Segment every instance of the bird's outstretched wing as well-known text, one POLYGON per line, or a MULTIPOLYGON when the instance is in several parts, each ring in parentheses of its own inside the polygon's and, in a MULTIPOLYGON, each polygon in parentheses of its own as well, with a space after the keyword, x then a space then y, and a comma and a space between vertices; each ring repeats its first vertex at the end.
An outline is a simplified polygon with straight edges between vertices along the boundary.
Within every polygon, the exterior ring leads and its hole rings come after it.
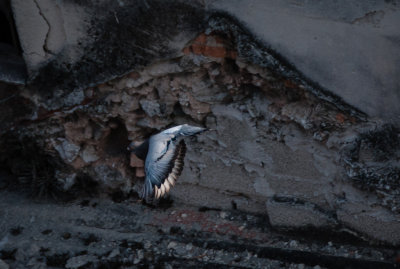
POLYGON ((149 151, 156 152, 155 156, 147 156, 145 167, 146 174, 145 183, 142 195, 142 198, 150 202, 153 198, 158 199, 166 195, 170 190, 170 188, 174 186, 175 182, 182 172, 184 163, 184 158, 186 151, 186 146, 183 139, 178 144, 175 136, 171 136, 170 138, 161 142, 156 140, 152 143, 159 143, 165 147, 161 150, 151 149, 153 148, 157 148, 158 145, 151 145, 149 151))
POLYGON ((207 130, 206 128, 191 126, 187 124, 176 126, 163 131, 162 132, 151 137, 149 141, 147 154, 145 164, 145 171, 146 175, 142 198, 149 202, 154 198, 157 199, 167 194, 183 170, 184 158, 186 151, 186 147, 182 137, 195 135, 203 132, 207 130))

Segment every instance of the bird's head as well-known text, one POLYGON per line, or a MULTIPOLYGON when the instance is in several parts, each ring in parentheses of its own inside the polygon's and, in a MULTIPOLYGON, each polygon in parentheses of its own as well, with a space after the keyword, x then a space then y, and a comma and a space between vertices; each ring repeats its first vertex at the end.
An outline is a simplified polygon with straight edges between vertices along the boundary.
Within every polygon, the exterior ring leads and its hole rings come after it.
POLYGON ((146 158, 148 152, 149 144, 149 140, 145 140, 147 141, 141 142, 133 141, 128 145, 127 150, 133 153, 138 157, 143 160, 146 158))
POLYGON ((132 152, 135 153, 135 152, 138 148, 143 142, 140 142, 134 141, 132 142, 128 145, 127 150, 132 152))

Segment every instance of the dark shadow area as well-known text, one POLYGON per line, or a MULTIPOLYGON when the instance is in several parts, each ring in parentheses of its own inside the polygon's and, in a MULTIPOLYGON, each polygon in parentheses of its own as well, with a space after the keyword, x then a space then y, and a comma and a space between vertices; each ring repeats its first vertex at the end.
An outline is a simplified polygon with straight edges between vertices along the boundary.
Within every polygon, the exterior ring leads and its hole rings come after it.
POLYGON ((22 57, 22 51, 19 42, 13 18, 13 15, 11 10, 10 1, 6 0, 1 0, 0 3, 0 81, 1 81, 13 84, 24 84, 27 77, 27 73, 25 63, 22 57))
POLYGON ((62 175, 67 175, 70 168, 59 158, 57 152, 51 151, 45 151, 35 140, 35 138, 27 137, 19 138, 16 133, 4 135, 0 145, 4 154, 0 155, 0 189, 7 189, 14 192, 19 193, 38 200, 49 201, 68 202, 81 196, 86 197, 91 197, 97 194, 98 183, 85 173, 78 173, 74 179, 73 185, 67 190, 64 189, 65 182, 56 179, 62 175))
POLYGON ((130 142, 128 139, 128 133, 126 128, 124 124, 121 120, 117 119, 112 119, 110 125, 112 128, 110 133, 107 138, 107 140, 105 146, 105 152, 110 155, 113 156, 127 155, 127 149, 126 149, 130 142))

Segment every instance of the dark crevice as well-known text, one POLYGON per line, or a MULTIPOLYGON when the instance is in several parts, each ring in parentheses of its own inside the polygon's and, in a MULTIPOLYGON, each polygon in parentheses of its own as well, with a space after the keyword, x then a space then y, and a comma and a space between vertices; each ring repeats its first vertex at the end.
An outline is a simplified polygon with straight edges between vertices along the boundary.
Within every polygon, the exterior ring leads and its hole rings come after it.
POLYGON ((113 119, 109 122, 112 127, 111 131, 107 139, 105 147, 105 152, 110 155, 113 156, 117 156, 124 155, 128 154, 126 148, 129 143, 128 137, 128 133, 126 128, 122 121, 118 119, 113 119))
POLYGON ((22 57, 22 52, 19 41, 17 33, 9 0, 0 0, 0 81, 2 81, 13 84, 24 84, 27 76, 26 68, 25 63, 22 57))
POLYGON ((36 142, 34 137, 26 137, 18 138, 18 134, 14 133, 2 137, 2 149, 4 153, 0 158, 0 166, 11 172, 13 176, 9 178, 11 179, 15 178, 16 180, 8 184, 9 188, 27 193, 32 197, 45 198, 52 198, 57 199, 62 191, 62 188, 55 178, 56 169, 60 169, 63 165, 62 162, 53 151, 44 151, 42 147, 36 142))
POLYGON ((0 11, 0 43, 6 43, 11 45, 14 46, 13 41, 13 36, 11 32, 10 26, 6 16, 3 11, 0 11))
POLYGON ((14 21, 13 13, 12 13, 10 1, 8 0, 0 0, 0 43, 6 43, 13 46, 17 51, 20 56, 22 53, 14 21))

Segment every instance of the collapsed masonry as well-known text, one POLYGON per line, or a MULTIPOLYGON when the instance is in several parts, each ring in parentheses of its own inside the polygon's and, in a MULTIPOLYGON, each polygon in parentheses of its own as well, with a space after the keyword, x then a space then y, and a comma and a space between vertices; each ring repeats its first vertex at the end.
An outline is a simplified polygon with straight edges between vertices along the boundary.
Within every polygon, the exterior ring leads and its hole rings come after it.
POLYGON ((2 182, 2 188, 26 188, 38 196, 67 196, 120 193, 127 196, 139 191, 143 183, 143 164, 127 152, 126 147, 130 141, 139 141, 160 130, 173 125, 185 123, 209 127, 213 130, 197 138, 196 144, 189 141, 183 174, 170 196, 178 203, 243 211, 267 215, 272 226, 278 229, 304 231, 311 229, 350 233, 368 240, 395 245, 400 245, 400 165, 400 137, 396 127, 374 120, 312 84, 270 50, 266 49, 234 22, 223 16, 210 19, 205 30, 183 46, 177 55, 161 60, 154 60, 126 74, 94 86, 55 91, 49 95, 45 91, 46 84, 43 77, 24 87, 2 109, 7 116, 2 123, 0 165, 14 176, 11 181, 2 182))

